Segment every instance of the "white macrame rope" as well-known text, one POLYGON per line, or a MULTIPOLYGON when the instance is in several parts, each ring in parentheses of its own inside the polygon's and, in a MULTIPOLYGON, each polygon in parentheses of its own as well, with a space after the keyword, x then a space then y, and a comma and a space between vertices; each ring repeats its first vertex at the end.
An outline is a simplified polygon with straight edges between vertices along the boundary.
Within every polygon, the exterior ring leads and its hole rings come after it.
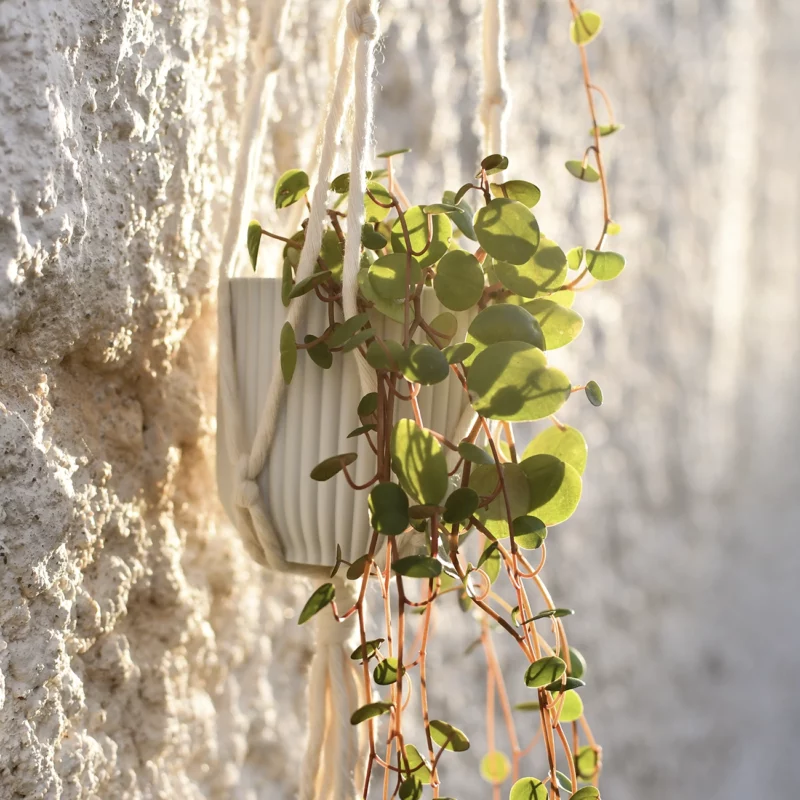
POLYGON ((483 16, 483 93, 480 112, 485 134, 485 155, 496 153, 504 154, 506 146, 506 124, 510 106, 510 94, 506 77, 504 52, 505 48, 505 19, 504 0, 484 0, 483 16))

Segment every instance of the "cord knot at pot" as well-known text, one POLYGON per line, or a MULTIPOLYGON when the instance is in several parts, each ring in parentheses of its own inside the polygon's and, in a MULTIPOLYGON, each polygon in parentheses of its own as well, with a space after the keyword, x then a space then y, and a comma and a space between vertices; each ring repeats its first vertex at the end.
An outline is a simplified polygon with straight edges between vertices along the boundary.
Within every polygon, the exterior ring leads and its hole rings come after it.
POLYGON ((371 40, 378 38, 380 31, 380 26, 378 18, 371 10, 369 0, 350 0, 346 10, 346 17, 349 30, 357 37, 362 35, 371 40))

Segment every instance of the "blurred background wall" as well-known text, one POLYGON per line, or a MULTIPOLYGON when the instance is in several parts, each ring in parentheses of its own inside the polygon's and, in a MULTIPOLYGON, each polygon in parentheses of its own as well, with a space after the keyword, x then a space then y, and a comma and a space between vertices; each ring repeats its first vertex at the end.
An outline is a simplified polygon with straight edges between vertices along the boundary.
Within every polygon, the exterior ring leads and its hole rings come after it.
MULTIPOLYGON (((214 276, 236 149, 237 122, 249 73, 248 39, 267 3, 239 0, 6 1, 0 4, 0 689, 0 798, 290 798, 295 781, 304 720, 302 671, 310 645, 293 618, 306 587, 254 569, 213 502, 214 276)), ((798 380, 796 323, 799 172, 796 155, 799 5, 791 0, 596 0, 606 31, 588 50, 596 81, 609 91, 625 130, 607 142, 613 213, 624 229, 614 245, 629 258, 623 277, 578 299, 588 323, 567 365, 575 380, 596 379, 607 395, 601 410, 575 403, 564 418, 584 430, 591 447, 584 502, 574 518, 552 533, 547 574, 556 602, 577 608, 569 633, 590 664, 584 696, 594 729, 605 749, 604 796, 615 800, 783 796, 792 791, 792 755, 800 736, 798 604, 798 380)), ((480 25, 478 0, 399 0, 385 3, 376 133, 378 146, 411 146, 400 173, 408 193, 425 200, 444 183, 455 189, 471 174, 481 149, 474 113, 479 90, 480 25)), ((567 176, 562 163, 581 154, 589 127, 577 56, 568 42, 566 2, 509 0, 509 77, 514 95, 509 149, 511 172, 533 178, 544 191, 537 213, 543 228, 566 247, 595 234, 599 196, 567 176)), ((273 175, 306 160, 325 89, 333 2, 297 0, 265 158, 262 219, 269 223, 273 175)), ((479 652, 466 661, 474 709, 448 707, 446 648, 463 648, 470 621, 454 608, 439 624, 432 680, 441 715, 470 730, 474 750, 450 762, 451 791, 463 800, 487 796, 473 777, 482 746, 483 670, 479 652)), ((511 685, 518 668, 512 651, 502 652, 511 685)))

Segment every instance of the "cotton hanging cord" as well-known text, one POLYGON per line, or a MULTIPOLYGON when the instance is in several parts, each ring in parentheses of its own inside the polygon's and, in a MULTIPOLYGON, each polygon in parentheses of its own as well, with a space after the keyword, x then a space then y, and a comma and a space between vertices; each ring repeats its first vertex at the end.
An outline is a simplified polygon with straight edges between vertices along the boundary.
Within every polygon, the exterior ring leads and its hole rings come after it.
POLYGON ((486 155, 497 153, 505 154, 506 145, 506 124, 510 103, 510 95, 506 78, 504 53, 505 49, 505 17, 504 0, 484 0, 483 15, 483 94, 480 111, 481 119, 484 127, 486 155))

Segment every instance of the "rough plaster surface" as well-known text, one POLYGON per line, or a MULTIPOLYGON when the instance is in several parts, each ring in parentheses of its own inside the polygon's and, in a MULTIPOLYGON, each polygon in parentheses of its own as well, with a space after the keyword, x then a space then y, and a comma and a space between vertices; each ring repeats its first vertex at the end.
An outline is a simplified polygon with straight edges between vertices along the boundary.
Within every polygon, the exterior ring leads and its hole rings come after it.
MULTIPOLYGON (((247 44, 254 23, 243 0, 3 0, 0 4, 0 798, 291 798, 303 721, 303 673, 309 645, 292 618, 305 586, 255 569, 247 559, 213 501, 214 273, 248 68, 247 44)), ((572 634, 591 661, 591 683, 586 692, 607 758, 607 795, 618 800, 637 798, 763 796, 788 794, 792 748, 800 732, 800 705, 790 687, 800 662, 790 625, 796 618, 796 447, 797 345, 791 318, 799 287, 788 254, 797 252, 798 175, 792 159, 798 107, 788 99, 800 13, 793 2, 671 0, 657 5, 626 0, 605 6, 609 36, 592 49, 598 77, 612 91, 627 132, 613 145, 612 180, 630 266, 625 280, 582 301, 589 322, 569 366, 607 386, 604 412, 574 414, 594 445, 585 507, 551 546, 551 584, 559 598, 580 609, 572 634)), ((471 115, 477 92, 478 0, 409 0, 386 5, 377 134, 380 145, 412 145, 403 175, 410 190, 461 184, 479 149, 471 115)), ((516 95, 511 161, 536 177, 545 192, 539 219, 563 243, 580 244, 593 202, 562 173, 587 128, 576 62, 566 44, 563 4, 511 2, 510 78, 516 95)), ((298 0, 265 161, 265 199, 276 171, 299 163, 309 145, 326 76, 327 23, 334 3, 298 0)), ((456 613, 441 622, 431 678, 441 714, 474 730, 475 758, 481 755, 482 666, 476 654, 468 663, 474 709, 449 708, 445 644, 463 650, 469 621, 456 613)), ((453 791, 463 800, 486 796, 467 773, 451 768, 453 791)))

